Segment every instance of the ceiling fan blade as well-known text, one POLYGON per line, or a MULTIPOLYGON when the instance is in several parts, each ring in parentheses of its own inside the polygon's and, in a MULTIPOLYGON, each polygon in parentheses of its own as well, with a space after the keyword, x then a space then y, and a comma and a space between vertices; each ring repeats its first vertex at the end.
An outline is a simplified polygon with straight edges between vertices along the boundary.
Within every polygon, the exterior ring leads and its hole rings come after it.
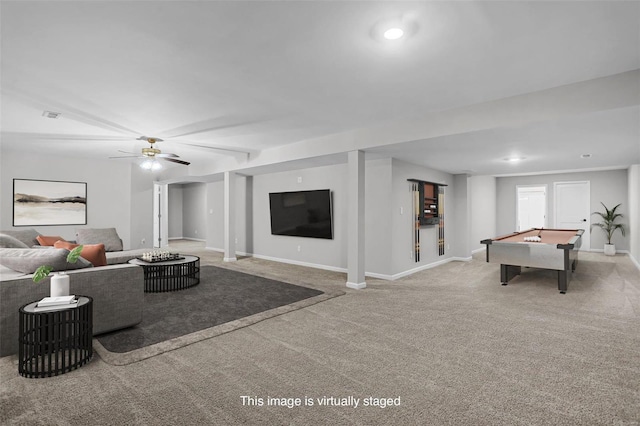
POLYGON ((185 165, 190 165, 190 162, 182 161, 184 160, 179 160, 172 158, 160 158, 163 160, 180 164, 185 165))
POLYGON ((168 158, 166 157, 178 158, 179 156, 175 154, 171 153, 162 153, 154 155, 159 158, 168 158))
POLYGON ((137 155, 130 155, 128 156, 115 156, 107 157, 111 159, 124 158, 144 158, 137 155))
POLYGON ((133 154, 138 155, 138 153, 125 151, 121 150, 118 150, 118 152, 129 154, 133 154))

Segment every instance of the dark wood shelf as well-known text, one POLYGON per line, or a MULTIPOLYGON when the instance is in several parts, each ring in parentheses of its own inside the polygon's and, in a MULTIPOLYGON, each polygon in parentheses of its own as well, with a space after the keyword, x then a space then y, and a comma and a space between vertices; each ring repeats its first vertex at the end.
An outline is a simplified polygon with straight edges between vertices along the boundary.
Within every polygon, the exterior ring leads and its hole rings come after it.
POLYGON ((422 206, 419 216, 420 226, 438 225, 440 220, 438 216, 439 210, 439 202, 438 195, 440 186, 447 186, 446 184, 442 184, 414 179, 408 179, 408 181, 418 183, 420 205, 422 206))

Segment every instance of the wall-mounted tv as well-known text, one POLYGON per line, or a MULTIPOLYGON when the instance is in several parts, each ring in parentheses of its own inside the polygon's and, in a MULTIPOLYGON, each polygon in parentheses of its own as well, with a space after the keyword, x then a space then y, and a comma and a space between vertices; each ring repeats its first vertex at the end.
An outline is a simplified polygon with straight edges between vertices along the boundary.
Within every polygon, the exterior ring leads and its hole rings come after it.
POLYGON ((276 235, 296 236, 329 239, 333 239, 331 191, 328 189, 318 190, 271 193, 269 194, 271 219, 271 234, 276 235))

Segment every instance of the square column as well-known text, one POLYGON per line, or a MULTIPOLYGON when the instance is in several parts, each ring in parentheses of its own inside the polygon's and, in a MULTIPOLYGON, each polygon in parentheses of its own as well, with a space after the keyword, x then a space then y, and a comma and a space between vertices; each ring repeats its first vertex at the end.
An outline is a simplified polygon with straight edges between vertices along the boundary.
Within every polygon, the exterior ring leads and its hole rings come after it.
POLYGON ((346 286, 355 289, 362 289, 366 287, 365 276, 365 228, 364 209, 365 197, 364 193, 365 185, 364 151, 352 151, 348 153, 347 212, 348 266, 348 273, 346 286))
POLYGON ((223 260, 226 262, 236 261, 236 247, 235 243, 236 233, 235 215, 236 205, 235 201, 236 183, 236 172, 224 172, 224 256, 223 260))

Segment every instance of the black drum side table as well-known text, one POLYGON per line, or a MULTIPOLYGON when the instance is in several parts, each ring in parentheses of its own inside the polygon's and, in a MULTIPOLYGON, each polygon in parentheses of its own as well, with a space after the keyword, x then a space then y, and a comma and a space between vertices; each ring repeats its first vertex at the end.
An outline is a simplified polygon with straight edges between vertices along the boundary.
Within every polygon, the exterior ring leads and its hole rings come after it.
POLYGON ((33 302, 23 306, 19 310, 19 361, 18 370, 20 375, 30 378, 39 378, 56 376, 78 368, 91 360, 93 353, 92 345, 93 305, 92 297, 78 296, 78 302, 76 307, 40 312, 34 310, 38 302, 33 302))

